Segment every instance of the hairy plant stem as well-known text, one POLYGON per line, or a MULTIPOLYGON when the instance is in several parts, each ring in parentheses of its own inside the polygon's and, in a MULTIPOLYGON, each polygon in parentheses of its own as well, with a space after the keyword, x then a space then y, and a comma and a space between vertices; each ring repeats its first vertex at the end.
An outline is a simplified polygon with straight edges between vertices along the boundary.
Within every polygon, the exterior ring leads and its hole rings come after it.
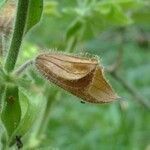
POLYGON ((19 76, 30 66, 35 62, 33 60, 29 60, 22 65, 16 70, 15 70, 14 74, 17 76, 19 76))
POLYGON ((24 31, 26 23, 27 13, 29 4, 29 0, 18 0, 18 4, 16 17, 13 33, 10 45, 6 59, 5 65, 4 67, 6 71, 6 72, 10 73, 9 72, 13 71, 16 63, 20 48, 24 33, 24 31))

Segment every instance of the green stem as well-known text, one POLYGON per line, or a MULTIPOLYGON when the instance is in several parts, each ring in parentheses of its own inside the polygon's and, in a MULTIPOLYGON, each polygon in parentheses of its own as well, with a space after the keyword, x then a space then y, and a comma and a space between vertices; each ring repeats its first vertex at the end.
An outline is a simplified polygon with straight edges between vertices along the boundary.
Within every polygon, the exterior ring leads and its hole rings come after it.
POLYGON ((5 88, 5 86, 4 85, 0 85, 0 115, 1 113, 1 112, 3 104, 3 96, 5 88))
POLYGON ((66 48, 66 52, 70 52, 69 53, 73 52, 77 44, 78 40, 78 38, 77 37, 73 37, 67 44, 66 48))
POLYGON ((27 68, 31 66, 34 62, 33 60, 29 60, 26 62, 17 69, 17 70, 13 73, 18 76, 22 74, 27 68))
POLYGON ((7 57, 6 58, 5 66, 4 66, 6 71, 9 72, 13 71, 14 68, 16 63, 19 52, 19 51, 23 37, 25 25, 26 23, 27 13, 29 4, 29 0, 18 0, 18 4, 16 18, 15 24, 13 32, 13 34, 10 45, 7 57))
POLYGON ((45 111, 41 122, 41 126, 40 127, 37 135, 40 136, 42 136, 44 134, 48 124, 50 117, 51 110, 51 106, 53 102, 54 99, 55 101, 55 97, 52 101, 52 99, 48 99, 47 101, 47 105, 45 111))

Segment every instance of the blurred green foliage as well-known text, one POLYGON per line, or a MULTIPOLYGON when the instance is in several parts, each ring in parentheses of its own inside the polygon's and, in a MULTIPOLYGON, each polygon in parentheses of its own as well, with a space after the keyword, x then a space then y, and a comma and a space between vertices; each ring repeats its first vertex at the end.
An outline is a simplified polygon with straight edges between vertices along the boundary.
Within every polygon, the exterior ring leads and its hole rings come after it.
MULTIPOLYGON (((150 85, 150 66, 149 62, 150 56, 149 46, 145 47, 139 46, 138 39, 141 35, 140 29, 142 28, 147 37, 149 30, 148 23, 150 23, 148 17, 145 16, 150 13, 146 2, 130 0, 126 1, 115 1, 46 1, 43 17, 41 23, 35 27, 27 37, 24 47, 29 47, 22 52, 24 53, 32 53, 33 47, 40 47, 40 52, 47 51, 45 48, 55 49, 61 51, 65 50, 70 42, 71 38, 78 38, 74 51, 75 53, 86 52, 100 56, 104 65, 107 66, 111 64, 115 61, 118 49, 120 48, 120 36, 119 27, 125 27, 123 49, 124 49, 123 60, 120 69, 121 74, 124 79, 125 80, 136 88, 138 93, 150 99, 149 85, 150 85), (137 15, 141 14, 142 17, 137 19, 137 15)), ((90 150, 101 149, 136 150, 149 149, 150 145, 150 120, 149 113, 145 108, 141 107, 119 83, 108 75, 110 81, 117 92, 122 98, 121 102, 117 101, 111 104, 105 105, 80 104, 77 98, 64 92, 62 97, 57 101, 55 101, 51 111, 49 125, 46 131, 46 137, 42 144, 42 146, 48 149, 49 145, 54 148, 69 150, 71 149, 90 150)))
MULTIPOLYGON (((76 53, 76 54, 89 52, 88 53, 99 56, 102 64, 106 67, 114 63, 119 50, 123 48, 123 56, 121 66, 118 71, 124 80, 135 88, 139 94, 150 100, 150 60, 150 51, 149 47, 150 29, 150 10, 150 5, 148 1, 142 0, 82 0, 84 1, 76 0, 45 0, 42 19, 40 23, 33 28, 26 34, 24 42, 22 44, 22 49, 19 57, 18 66, 29 59, 33 59, 38 53, 52 50, 76 53)), ((46 150, 50 149, 75 150, 96 150, 100 149, 105 150, 146 150, 150 149, 150 120, 149 111, 138 103, 134 97, 117 81, 112 76, 107 73, 106 75, 117 92, 121 99, 109 104, 101 105, 94 104, 80 103, 80 99, 47 82, 41 77, 33 66, 23 75, 24 79, 16 81, 20 87, 20 95, 23 100, 21 106, 28 105, 29 111, 23 110, 24 118, 31 113, 36 113, 38 116, 33 126, 23 140, 24 144, 24 149, 38 147, 46 150), (48 123, 48 126, 44 126, 48 123)), ((30 120, 25 120, 26 125, 34 122, 31 117, 30 120)), ((20 130, 24 132, 29 129, 27 125, 25 131, 20 130)))

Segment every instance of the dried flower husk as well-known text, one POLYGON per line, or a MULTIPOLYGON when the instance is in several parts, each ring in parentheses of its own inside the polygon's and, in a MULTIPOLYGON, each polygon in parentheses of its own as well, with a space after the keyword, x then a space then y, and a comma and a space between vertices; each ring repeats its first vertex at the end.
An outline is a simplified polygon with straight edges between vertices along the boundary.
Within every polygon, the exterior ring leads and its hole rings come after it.
POLYGON ((38 70, 50 81, 69 92, 81 98, 85 101, 93 103, 107 103, 113 101, 118 98, 117 94, 115 94, 111 87, 105 79, 103 73, 103 69, 100 65, 98 59, 94 58, 86 58, 59 53, 45 53, 37 56, 35 60, 35 64, 38 70))
POLYGON ((9 35, 11 31, 14 18, 14 16, 16 5, 13 1, 9 1, 0 12, 0 33, 3 33, 5 35, 9 35))

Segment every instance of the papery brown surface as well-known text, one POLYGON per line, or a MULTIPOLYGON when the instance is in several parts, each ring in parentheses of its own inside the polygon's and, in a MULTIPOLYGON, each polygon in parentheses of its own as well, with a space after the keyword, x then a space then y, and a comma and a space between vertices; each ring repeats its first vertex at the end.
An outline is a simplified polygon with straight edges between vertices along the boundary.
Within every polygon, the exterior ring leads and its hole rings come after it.
POLYGON ((7 34, 5 35, 9 34, 12 28, 12 24, 13 22, 14 16, 16 5, 14 2, 10 1, 0 10, 0 33, 7 34))
POLYGON ((15 12, 16 4, 15 5, 14 1, 11 1, 11 0, 7 2, 0 10, 0 57, 5 55, 6 51, 4 51, 4 46, 2 42, 3 42, 3 37, 6 40, 9 36, 11 32, 13 25, 14 16, 15 12))
POLYGON ((103 73, 103 69, 100 65, 98 60, 95 58, 90 59, 81 57, 58 53, 44 53, 46 54, 41 54, 36 58, 35 63, 36 66, 39 71, 40 72, 49 80, 67 91, 75 95, 80 98, 81 98, 85 101, 93 103, 105 103, 110 102, 114 100, 119 97, 114 93, 114 92, 111 87, 105 79, 103 73))

